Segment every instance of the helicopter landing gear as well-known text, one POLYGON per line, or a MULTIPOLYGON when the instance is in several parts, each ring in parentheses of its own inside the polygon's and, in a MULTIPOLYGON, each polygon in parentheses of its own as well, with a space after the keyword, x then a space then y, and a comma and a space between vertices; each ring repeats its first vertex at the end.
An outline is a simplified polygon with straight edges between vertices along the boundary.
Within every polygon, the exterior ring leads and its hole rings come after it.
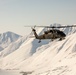
POLYGON ((37 42, 40 43, 42 41, 40 40, 37 42))
POLYGON ((61 38, 58 40, 61 41, 63 39, 61 38))
POLYGON ((59 41, 61 41, 65 39, 64 37, 62 38, 60 38, 59 41))
POLYGON ((51 41, 54 41, 54 39, 51 39, 51 41))

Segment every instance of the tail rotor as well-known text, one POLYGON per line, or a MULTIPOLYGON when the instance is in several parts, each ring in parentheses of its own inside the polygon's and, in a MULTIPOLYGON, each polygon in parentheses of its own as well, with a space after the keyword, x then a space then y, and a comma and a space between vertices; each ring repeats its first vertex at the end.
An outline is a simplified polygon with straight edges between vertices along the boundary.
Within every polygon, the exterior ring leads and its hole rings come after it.
POLYGON ((23 26, 26 27, 31 27, 32 30, 30 34, 30 38, 34 38, 36 36, 33 36, 33 32, 37 31, 35 30, 36 26, 37 25, 31 26, 32 25, 28 26, 23 26))

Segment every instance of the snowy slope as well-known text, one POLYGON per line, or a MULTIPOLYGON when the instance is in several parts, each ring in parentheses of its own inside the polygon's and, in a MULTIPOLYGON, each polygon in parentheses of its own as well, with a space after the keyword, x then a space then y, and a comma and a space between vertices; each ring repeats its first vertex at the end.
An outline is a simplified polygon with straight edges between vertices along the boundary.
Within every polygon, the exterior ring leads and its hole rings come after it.
MULTIPOLYGON (((76 37, 75 39, 76 35, 76 28, 65 28, 60 30, 63 30, 67 35, 66 39, 65 39, 61 41, 56 40, 52 42, 50 40, 46 41, 48 40, 43 41, 40 43, 37 42, 39 41, 33 38, 28 38, 21 44, 19 48, 10 54, 8 52, 7 56, 4 57, 0 59, 0 68, 3 69, 19 69, 21 71, 28 72, 32 72, 32 73, 28 75, 76 75, 76 68, 75 70, 76 64, 76 37)), ((40 33, 43 32, 43 29, 41 28, 39 29, 38 30, 38 34, 42 34, 40 33)), ((58 24, 53 24, 56 25, 58 24)), ((59 23, 58 25, 60 25, 59 23)))
POLYGON ((9 45, 9 46, 4 49, 4 50, 0 52, 0 56, 1 58, 6 56, 18 49, 23 43, 27 38, 27 36, 23 36, 25 37, 20 38, 16 41, 15 41, 10 44, 9 45))
MULTIPOLYGON (((9 54, 7 56, 3 58, 1 62, 4 62, 0 65, 3 66, 7 65, 6 68, 7 67, 10 65, 10 66, 16 65, 14 64, 18 64, 23 61, 27 58, 34 54, 36 51, 36 49, 44 44, 47 44, 49 42, 47 41, 43 41, 43 42, 39 44, 37 39, 36 41, 34 38, 29 38, 24 41, 26 42, 22 42, 24 43, 19 47, 20 48, 16 50, 10 54, 7 52, 12 51, 10 49, 12 48, 9 48, 9 51, 8 49, 3 51, 2 55, 3 54, 9 54), (9 64, 8 66, 7 64, 8 64, 9 64)), ((15 45, 12 47, 16 46, 18 45, 15 45)), ((5 68, 4 66, 3 68, 5 68)), ((41 33, 41 30, 40 31, 41 33)))
POLYGON ((10 43, 14 42, 20 38, 21 36, 12 32, 9 31, 1 34, 0 35, 0 51, 7 47, 10 43))
MULTIPOLYGON (((57 74, 62 75, 75 75, 76 73, 76 68, 75 70, 76 62, 76 52, 75 54, 76 50, 76 42, 73 41, 76 41, 75 36, 76 36, 76 32, 75 34, 71 35, 66 38, 67 39, 60 42, 55 41, 44 46, 43 46, 37 50, 37 51, 33 56, 26 60, 22 63, 20 64, 20 68, 21 70, 30 71, 35 71, 33 74, 37 75, 36 74, 39 73, 38 75, 59 75, 57 74), (71 42, 71 43, 68 42, 72 41, 71 42), (42 51, 39 50, 41 49, 42 51), (45 50, 42 50, 43 49, 45 50)), ((19 65, 18 66, 19 68, 19 65)))

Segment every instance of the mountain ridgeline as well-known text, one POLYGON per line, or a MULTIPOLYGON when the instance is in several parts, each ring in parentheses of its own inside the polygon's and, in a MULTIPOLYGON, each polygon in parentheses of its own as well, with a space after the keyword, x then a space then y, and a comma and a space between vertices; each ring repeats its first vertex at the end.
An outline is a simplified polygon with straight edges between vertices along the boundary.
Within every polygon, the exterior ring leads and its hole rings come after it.
POLYGON ((7 47, 8 45, 9 47, 9 44, 16 41, 20 38, 23 37, 15 33, 9 31, 7 32, 6 32, 2 34, 0 34, 0 51, 7 47))
MULTIPOLYGON (((0 69, 5 69, 3 70, 7 69, 16 70, 23 71, 25 71, 21 73, 25 73, 30 72, 32 73, 29 75, 75 75, 76 73, 76 28, 74 27, 71 27, 67 28, 63 28, 59 30, 61 30, 67 35, 65 39, 61 41, 56 40, 52 41, 50 40, 52 39, 48 40, 42 40, 42 42, 40 43, 38 43, 38 40, 34 38, 28 38, 31 36, 29 35, 34 35, 32 34, 28 35, 28 36, 21 37, 21 36, 19 37, 20 39, 15 40, 13 43, 9 44, 7 48, 4 48, 4 50, 0 51, 0 69)), ((45 28, 38 28, 37 31, 38 35, 42 34, 44 32, 45 28)), ((56 23, 51 25, 55 26, 59 26, 62 24, 58 24, 57 25, 56 23)), ((1 47, 3 48, 2 45, 1 47)))

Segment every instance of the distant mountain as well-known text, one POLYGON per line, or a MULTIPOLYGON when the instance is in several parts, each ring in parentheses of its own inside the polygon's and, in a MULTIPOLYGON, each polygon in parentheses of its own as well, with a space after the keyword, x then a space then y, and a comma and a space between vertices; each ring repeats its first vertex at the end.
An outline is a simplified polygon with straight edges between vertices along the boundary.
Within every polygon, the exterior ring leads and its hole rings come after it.
POLYGON ((0 34, 0 51, 7 47, 9 44, 13 42, 18 40, 18 39, 22 37, 22 36, 19 35, 15 33, 9 31, 7 32, 6 32, 2 34, 0 34))
POLYGON ((9 44, 10 45, 5 48, 3 48, 5 49, 0 52, 0 58, 3 57, 4 57, 12 53, 18 49, 19 47, 20 49, 20 46, 24 43, 22 42, 26 42, 28 37, 29 36, 25 36, 18 39, 18 40, 13 42, 9 44))
MULTIPOLYGON (((31 34, 26 37, 23 37, 9 45, 9 46, 2 51, 0 55, 2 55, 4 56, 0 58, 0 69, 11 69, 15 70, 24 71, 24 73, 29 72, 33 72, 29 75, 75 75, 76 73, 76 29, 75 27, 71 28, 71 27, 69 28, 63 28, 59 30, 62 30, 67 35, 65 39, 61 41, 55 40, 54 41, 48 40, 42 40, 42 42, 40 43, 38 43, 38 40, 33 38, 29 38, 30 35, 33 35, 31 34)), ((37 31, 38 34, 41 34, 46 29, 42 28, 38 28, 37 31)), ((58 24, 54 23, 56 24, 50 24, 55 26, 59 26, 62 24, 58 24)))

